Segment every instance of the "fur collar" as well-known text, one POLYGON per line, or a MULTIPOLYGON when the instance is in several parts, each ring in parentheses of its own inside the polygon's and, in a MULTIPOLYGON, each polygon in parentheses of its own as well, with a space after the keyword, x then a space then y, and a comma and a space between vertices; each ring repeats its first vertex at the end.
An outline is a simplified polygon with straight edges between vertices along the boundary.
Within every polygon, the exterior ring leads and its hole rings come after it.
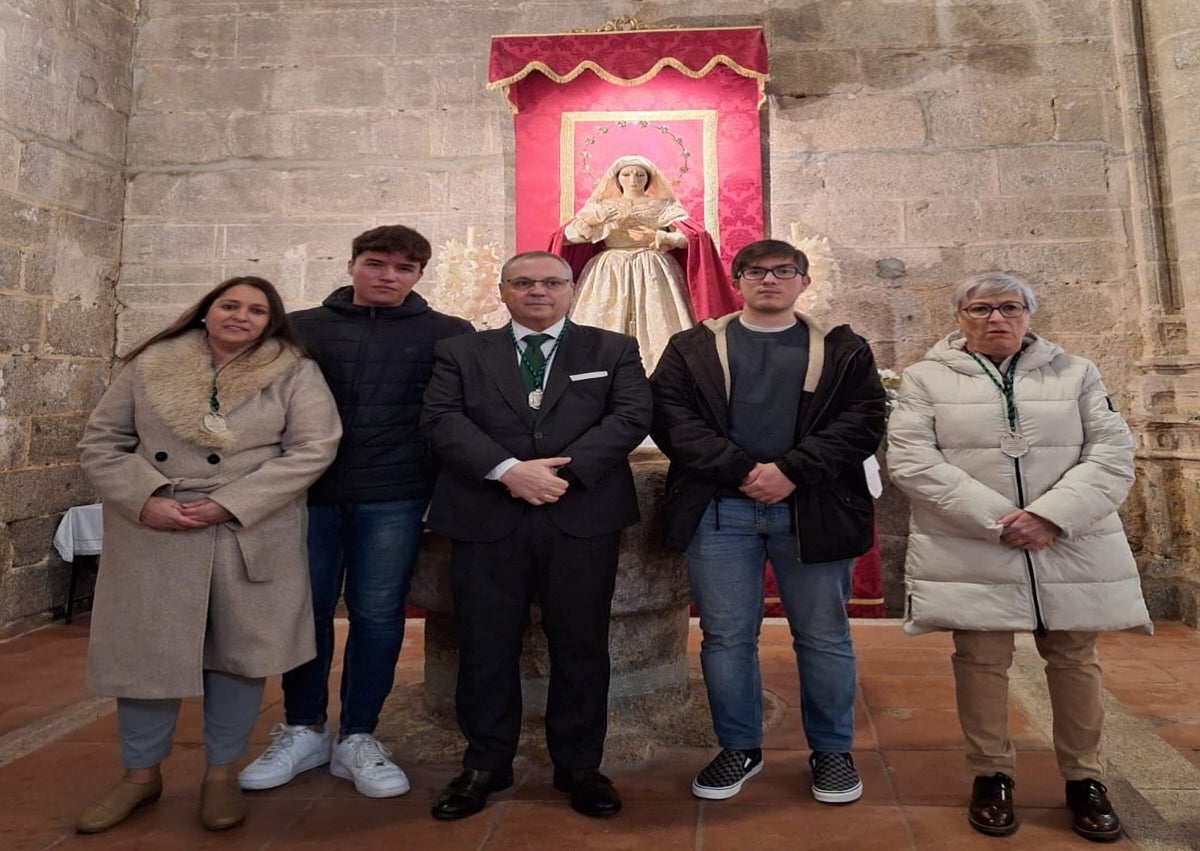
MULTIPOLYGON (((138 357, 135 365, 151 407, 177 436, 188 442, 204 448, 219 449, 228 447, 234 440, 233 432, 213 433, 204 429, 203 418, 209 411, 209 400, 214 378, 212 359, 203 331, 195 330, 153 345, 138 357)), ((226 416, 267 386, 299 360, 297 354, 276 340, 268 340, 254 351, 235 356, 217 372, 216 382, 220 413, 226 416)))

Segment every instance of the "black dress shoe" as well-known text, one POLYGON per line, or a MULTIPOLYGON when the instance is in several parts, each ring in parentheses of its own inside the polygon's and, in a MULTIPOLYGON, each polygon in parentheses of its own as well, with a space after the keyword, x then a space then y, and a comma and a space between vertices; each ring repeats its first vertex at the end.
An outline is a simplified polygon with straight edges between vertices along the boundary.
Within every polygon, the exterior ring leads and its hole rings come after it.
POLYGON ((1018 827, 1014 812, 1013 799, 1014 780, 1008 775, 1001 772, 988 776, 977 776, 974 780, 971 800, 968 812, 968 819, 971 826, 978 831, 988 836, 1008 836, 1014 833, 1018 827))
POLYGON ((441 820, 452 820, 464 818, 476 813, 483 809, 490 793, 505 790, 513 785, 513 775, 510 769, 489 771, 467 769, 451 781, 435 801, 432 808, 433 818, 441 820))
POLYGON ((569 795, 572 808, 581 814, 593 817, 605 817, 615 815, 621 808, 621 799, 611 780, 595 769, 565 770, 555 769, 553 784, 555 788, 569 795))
POLYGON ((1075 832, 1086 839, 1097 842, 1115 841, 1121 836, 1122 830, 1119 818, 1115 812, 1107 796, 1107 789, 1099 780, 1090 779, 1067 781, 1065 787, 1067 805, 1074 815, 1073 828, 1075 832))

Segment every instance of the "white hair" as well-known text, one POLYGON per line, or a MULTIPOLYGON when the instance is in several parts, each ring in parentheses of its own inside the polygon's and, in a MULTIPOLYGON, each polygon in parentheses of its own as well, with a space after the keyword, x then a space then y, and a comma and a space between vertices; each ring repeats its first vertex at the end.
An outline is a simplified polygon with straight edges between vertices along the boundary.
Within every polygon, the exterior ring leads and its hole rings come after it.
POLYGON ((1015 294, 1024 302, 1030 315, 1034 314, 1037 308, 1037 299, 1030 285, 1023 279, 1015 275, 998 271, 992 271, 971 276, 957 286, 951 296, 951 304, 956 312, 962 309, 967 302, 974 298, 985 298, 1010 294, 1015 294))

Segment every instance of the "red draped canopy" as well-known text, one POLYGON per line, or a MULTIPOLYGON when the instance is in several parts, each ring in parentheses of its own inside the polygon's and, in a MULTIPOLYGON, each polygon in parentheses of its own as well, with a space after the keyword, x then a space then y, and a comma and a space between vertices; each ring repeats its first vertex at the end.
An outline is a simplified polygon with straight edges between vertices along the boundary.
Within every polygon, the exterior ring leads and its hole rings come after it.
POLYGON ((690 219, 708 230, 726 265, 739 247, 762 236, 764 227, 759 116, 769 69, 765 40, 760 26, 710 29, 621 29, 606 32, 492 36, 488 88, 503 91, 515 117, 516 161, 516 246, 519 251, 546 246, 548 238, 583 204, 598 177, 596 169, 632 152, 650 158, 665 172, 690 219))
POLYGON ((667 29, 561 34, 493 36, 491 44, 488 89, 502 89, 515 112, 518 107, 509 94, 510 87, 535 71, 558 83, 567 83, 589 70, 605 81, 616 85, 635 86, 651 80, 665 68, 671 68, 693 79, 702 78, 718 67, 728 68, 740 75, 757 81, 760 108, 765 99, 764 86, 769 77, 766 46, 761 27, 673 30, 667 29))

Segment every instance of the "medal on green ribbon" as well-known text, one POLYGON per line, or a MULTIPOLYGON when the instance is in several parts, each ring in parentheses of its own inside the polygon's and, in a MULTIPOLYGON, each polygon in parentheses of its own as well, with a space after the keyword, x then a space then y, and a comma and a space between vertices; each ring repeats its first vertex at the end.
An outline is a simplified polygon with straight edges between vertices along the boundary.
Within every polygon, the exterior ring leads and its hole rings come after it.
POLYGON ((983 361, 974 352, 968 352, 1000 392, 1005 404, 1005 410, 1008 429, 1006 434, 1001 437, 999 448, 1005 456, 1015 459, 1019 459, 1028 453, 1030 447, 1027 438, 1016 429, 1018 421, 1014 388, 1015 370, 1020 353, 1019 351, 1012 356, 1009 367, 1001 382, 997 378, 983 361))

